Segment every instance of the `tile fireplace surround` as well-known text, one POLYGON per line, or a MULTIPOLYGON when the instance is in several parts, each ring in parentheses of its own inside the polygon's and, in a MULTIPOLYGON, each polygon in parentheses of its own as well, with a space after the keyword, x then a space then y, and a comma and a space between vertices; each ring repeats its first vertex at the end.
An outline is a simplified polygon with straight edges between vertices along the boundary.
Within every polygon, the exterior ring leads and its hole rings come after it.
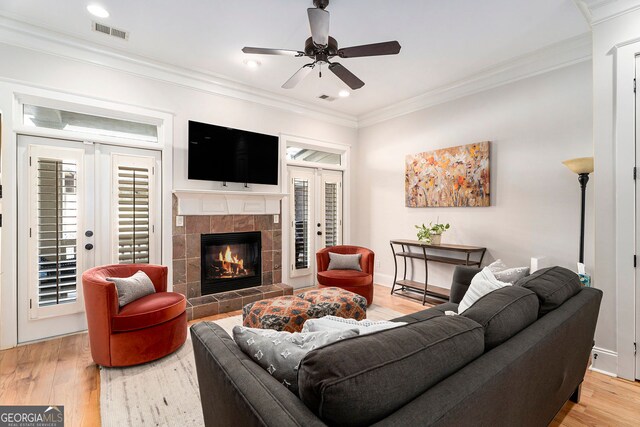
POLYGON ((183 225, 177 228, 175 219, 177 214, 177 201, 174 195, 172 223, 173 223, 173 291, 184 294, 188 299, 187 312, 189 320, 241 309, 243 305, 259 300, 293 293, 292 287, 280 283, 282 279, 282 238, 281 223, 273 223, 273 215, 185 215, 183 225), (262 286, 202 296, 200 287, 201 273, 201 255, 200 244, 201 234, 239 232, 260 231, 262 239, 262 286))

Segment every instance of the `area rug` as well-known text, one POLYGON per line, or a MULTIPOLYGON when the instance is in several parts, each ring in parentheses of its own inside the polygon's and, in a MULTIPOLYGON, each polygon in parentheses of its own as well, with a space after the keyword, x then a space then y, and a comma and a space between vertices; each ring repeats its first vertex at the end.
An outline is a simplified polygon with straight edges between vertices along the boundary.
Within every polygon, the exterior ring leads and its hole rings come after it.
MULTIPOLYGON (((189 337, 185 344, 176 352, 159 360, 142 365, 126 368, 100 368, 100 409, 102 426, 106 427, 179 425, 187 427, 204 425, 200 401, 192 343, 189 337)), ((371 320, 388 320, 403 315, 393 310, 372 304, 367 310, 367 318, 371 320)), ((231 335, 233 327, 242 323, 242 315, 238 315, 214 321, 231 335)))

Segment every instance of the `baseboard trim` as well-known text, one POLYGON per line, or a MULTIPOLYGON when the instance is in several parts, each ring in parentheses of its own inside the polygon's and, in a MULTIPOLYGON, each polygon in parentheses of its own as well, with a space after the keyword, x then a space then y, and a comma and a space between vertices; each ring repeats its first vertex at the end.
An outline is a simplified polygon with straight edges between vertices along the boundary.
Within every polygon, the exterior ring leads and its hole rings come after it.
POLYGON ((617 371, 618 353, 610 350, 594 347, 592 351, 592 363, 589 368, 590 370, 614 377, 617 377, 617 371))
POLYGON ((390 275, 382 273, 375 273, 374 271, 374 283, 385 287, 391 288, 393 283, 394 277, 390 275))

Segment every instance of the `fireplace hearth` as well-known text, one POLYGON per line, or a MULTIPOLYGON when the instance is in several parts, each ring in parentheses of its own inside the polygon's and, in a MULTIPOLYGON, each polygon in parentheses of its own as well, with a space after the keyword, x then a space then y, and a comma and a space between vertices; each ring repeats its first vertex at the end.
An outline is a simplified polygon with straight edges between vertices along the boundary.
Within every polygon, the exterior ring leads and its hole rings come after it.
POLYGON ((262 285, 261 232, 256 232, 241 232, 206 234, 201 235, 201 293, 204 295, 262 285))

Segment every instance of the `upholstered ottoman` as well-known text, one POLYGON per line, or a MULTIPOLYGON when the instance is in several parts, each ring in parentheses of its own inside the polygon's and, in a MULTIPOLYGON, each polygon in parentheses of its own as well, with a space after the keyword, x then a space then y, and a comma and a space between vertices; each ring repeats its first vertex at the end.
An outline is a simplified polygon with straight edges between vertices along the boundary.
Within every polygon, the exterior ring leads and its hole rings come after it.
POLYGON ((267 299, 248 304, 243 307, 243 325, 247 327, 278 330, 282 331, 297 332, 301 331, 305 321, 311 318, 319 318, 327 315, 331 315, 361 320, 366 318, 366 299, 356 294, 337 288, 325 288, 302 293, 297 296, 284 296, 267 299))
POLYGON ((243 307, 243 325, 247 327, 267 329, 273 329, 279 331, 299 332, 302 328, 305 321, 310 318, 318 318, 325 315, 322 308, 296 296, 282 296, 268 299, 267 299, 248 304, 243 307))
POLYGON ((346 318, 350 318, 358 320, 366 319, 366 315, 367 301, 365 297, 349 291, 336 287, 328 287, 326 288, 316 289, 304 292, 297 295, 301 299, 321 307, 324 311, 325 315, 331 315, 346 318))

